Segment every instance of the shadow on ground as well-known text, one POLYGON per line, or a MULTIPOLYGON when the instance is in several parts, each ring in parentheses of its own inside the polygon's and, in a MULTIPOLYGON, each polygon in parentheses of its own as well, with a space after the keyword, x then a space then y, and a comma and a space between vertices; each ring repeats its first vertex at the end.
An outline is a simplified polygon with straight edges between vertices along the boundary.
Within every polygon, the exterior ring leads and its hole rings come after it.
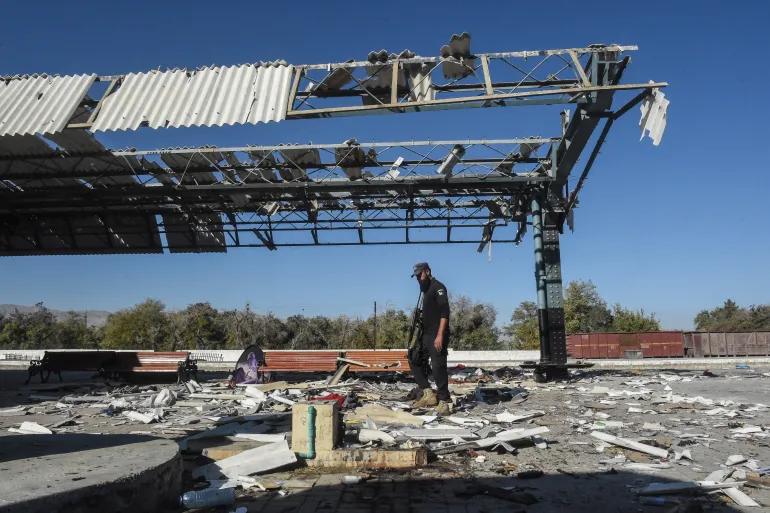
POLYGON ((15 460, 44 457, 54 455, 94 450, 136 444, 157 440, 157 437, 142 435, 118 434, 105 434, 99 435, 70 433, 72 434, 44 435, 33 435, 17 434, 5 436, 0 436, 0 472, 4 471, 3 465, 15 460))
MULTIPOLYGON (((319 480, 313 488, 302 490, 291 490, 284 496, 277 491, 263 492, 238 492, 242 495, 230 509, 203 509, 198 512, 232 511, 237 507, 245 507, 249 513, 405 513, 411 512, 438 513, 489 513, 493 512, 568 513, 595 513, 666 512, 679 506, 678 513, 695 513, 702 511, 721 513, 742 511, 718 494, 696 497, 666 496, 665 507, 642 504, 633 489, 653 482, 668 483, 677 482, 669 479, 614 470, 587 474, 567 474, 549 475, 534 479, 519 479, 515 477, 469 478, 460 474, 470 469, 448 465, 441 468, 432 467, 423 471, 399 472, 390 471, 372 472, 369 478, 356 485, 343 485, 340 481, 345 474, 329 473, 323 475, 294 473, 291 479, 319 480)), ((362 475, 349 470, 347 474, 362 475)))

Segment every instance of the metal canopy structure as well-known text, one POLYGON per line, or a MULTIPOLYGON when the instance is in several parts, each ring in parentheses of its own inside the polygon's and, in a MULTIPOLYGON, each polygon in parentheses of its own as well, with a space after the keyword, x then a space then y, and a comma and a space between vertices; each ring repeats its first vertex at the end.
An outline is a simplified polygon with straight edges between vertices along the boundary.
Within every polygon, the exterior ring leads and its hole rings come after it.
POLYGON ((0 81, 0 256, 31 255, 222 252, 235 247, 261 247, 433 243, 471 243, 480 251, 491 242, 519 243, 530 225, 534 236, 542 357, 535 365, 539 377, 555 377, 567 367, 558 233, 569 223, 580 191, 613 122, 643 101, 641 127, 658 145, 664 129, 668 102, 660 91, 666 83, 620 84, 634 46, 600 46, 558 50, 472 54, 469 34, 454 35, 435 57, 421 57, 407 50, 397 54, 371 52, 365 60, 331 64, 293 66, 282 62, 148 72, 106 77, 93 74, 64 77, 42 75, 6 77, 0 81), (566 105, 553 138, 376 142, 341 141, 333 144, 183 148, 140 151, 106 149, 94 136, 102 131, 223 125, 360 115, 414 113, 435 110, 544 105, 566 105), (571 192, 568 179, 601 122, 603 126, 571 192), (613 111, 614 95, 633 92, 620 107, 613 111))

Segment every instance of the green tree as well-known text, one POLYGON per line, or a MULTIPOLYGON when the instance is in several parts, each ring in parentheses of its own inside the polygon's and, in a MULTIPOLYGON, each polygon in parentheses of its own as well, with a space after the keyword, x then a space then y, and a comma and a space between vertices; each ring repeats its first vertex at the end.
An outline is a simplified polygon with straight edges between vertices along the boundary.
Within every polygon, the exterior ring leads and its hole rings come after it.
POLYGON ((8 349, 49 349, 62 347, 55 336, 56 321, 52 313, 41 302, 35 305, 36 309, 31 312, 23 313, 16 310, 5 319, 2 333, 0 333, 0 345, 8 349))
POLYGON ((571 281, 566 288, 564 305, 565 317, 565 328, 567 333, 590 332, 597 332, 608 331, 612 325, 611 313, 605 300, 601 297, 592 281, 579 281, 571 281))
POLYGON ((219 349, 224 347, 226 342, 226 328, 223 317, 208 302, 191 304, 183 310, 167 315, 167 331, 172 342, 172 347, 178 350, 209 349, 219 349))
POLYGON ((640 309, 635 311, 628 309, 618 303, 613 306, 612 317, 612 331, 619 332, 656 331, 660 331, 661 327, 659 322, 655 317, 655 313, 645 314, 644 309, 640 309))
POLYGON ((451 345, 454 349, 463 350, 494 350, 502 347, 499 331, 495 324, 497 313, 492 305, 476 302, 462 295, 456 298, 450 296, 450 317, 451 345))
POLYGON ((170 347, 168 332, 169 325, 164 303, 153 299, 148 299, 133 307, 113 313, 108 316, 104 329, 103 347, 113 349, 163 350, 170 347))
POLYGON ((511 324, 503 327, 504 333, 511 338, 515 347, 525 350, 533 350, 539 348, 539 327, 536 303, 531 301, 523 301, 514 311, 511 318, 511 324))
POLYGON ((83 349, 91 349, 99 347, 100 339, 99 334, 99 330, 88 326, 85 319, 84 315, 79 313, 70 311, 65 319, 55 324, 55 337, 60 348, 83 349))
POLYGON ((697 330, 704 331, 766 330, 770 328, 770 305, 752 305, 748 308, 740 306, 728 298, 722 306, 709 310, 703 310, 695 316, 694 323, 697 330))

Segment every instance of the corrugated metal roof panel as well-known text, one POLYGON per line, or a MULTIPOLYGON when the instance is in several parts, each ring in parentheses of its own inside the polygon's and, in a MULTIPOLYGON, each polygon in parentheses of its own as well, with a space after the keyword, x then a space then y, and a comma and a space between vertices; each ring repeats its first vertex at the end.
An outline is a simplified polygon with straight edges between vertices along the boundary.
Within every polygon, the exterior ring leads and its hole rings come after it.
POLYGON ((458 79, 470 74, 475 66, 475 60, 470 51, 471 35, 465 31, 461 35, 453 34, 448 45, 443 46, 440 51, 441 58, 446 60, 442 63, 442 68, 445 78, 450 79, 458 79))
POLYGON ((216 126, 274 121, 282 121, 285 117, 292 78, 293 66, 265 66, 243 65, 228 67, 215 67, 192 71, 181 70, 159 71, 127 75, 121 87, 104 101, 102 108, 92 127, 93 131, 124 130, 135 130, 146 122, 151 128, 190 126, 216 126))
POLYGON ((185 214, 167 214, 162 215, 167 242, 170 253, 227 252, 225 242, 222 222, 220 216, 216 214, 197 214, 193 216, 185 214))
POLYGON ((53 148, 40 138, 34 135, 14 135, 8 136, 0 137, 0 156, 5 157, 22 157, 48 155, 53 152, 53 148))
POLYGON ((659 145, 666 126, 667 116, 667 109, 669 104, 669 100, 665 99, 665 95, 658 89, 654 89, 652 93, 646 97, 640 108, 642 116, 639 123, 642 133, 640 141, 644 136, 647 131, 655 146, 659 145))
POLYGON ((89 88, 95 79, 95 75, 57 76, 40 75, 0 81, 0 136, 58 132, 64 128, 86 95, 89 88))
POLYGON ((48 216, 32 218, 25 216, 8 216, 4 219, 7 231, 0 235, 0 256, 76 254, 133 253, 163 253, 156 220, 154 216, 136 215, 74 215, 72 216, 48 216))
MULTIPOLYGON (((105 151, 104 146, 99 142, 95 138, 91 133, 83 129, 69 129, 63 131, 46 135, 45 137, 70 154, 91 153, 105 151)), ((92 111, 87 108, 79 105, 71 117, 71 123, 85 123, 89 118, 92 111)))

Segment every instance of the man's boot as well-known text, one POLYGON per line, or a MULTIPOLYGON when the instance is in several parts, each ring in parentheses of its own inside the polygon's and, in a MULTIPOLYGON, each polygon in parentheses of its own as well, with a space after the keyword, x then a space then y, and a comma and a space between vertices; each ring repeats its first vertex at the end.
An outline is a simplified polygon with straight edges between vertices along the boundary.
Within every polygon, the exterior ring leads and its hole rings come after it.
POLYGON ((452 411, 452 403, 444 400, 438 402, 437 406, 434 409, 434 413, 435 413, 441 416, 447 416, 451 415, 452 411))
POLYGON ((412 404, 412 408, 419 408, 434 407, 438 404, 438 400, 434 393, 432 389, 428 388, 423 390, 423 394, 421 398, 412 404))

